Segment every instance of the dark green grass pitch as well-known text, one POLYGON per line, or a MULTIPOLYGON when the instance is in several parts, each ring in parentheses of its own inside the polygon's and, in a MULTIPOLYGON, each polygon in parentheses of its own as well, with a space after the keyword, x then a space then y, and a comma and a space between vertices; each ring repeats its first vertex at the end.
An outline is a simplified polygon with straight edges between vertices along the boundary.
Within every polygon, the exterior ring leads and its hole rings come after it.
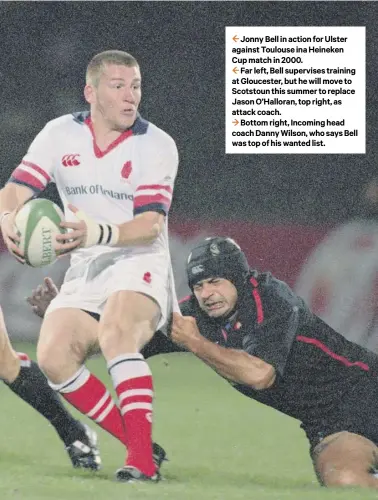
MULTIPOLYGON (((304 435, 296 422, 240 395, 195 358, 187 354, 176 354, 157 357, 149 361, 156 381, 154 439, 166 448, 170 461, 162 467, 165 480, 158 484, 119 484, 114 481, 114 470, 123 465, 124 449, 114 438, 99 430, 103 469, 97 474, 72 469, 64 448, 52 428, 36 413, 1 384, 0 389, 0 500, 114 500, 137 499, 205 500, 209 499, 230 500, 246 499, 261 500, 371 499, 377 498, 378 492, 359 490, 329 490, 319 487, 313 473, 304 435)), ((108 380, 104 361, 100 357, 89 362, 89 368, 104 380, 108 380)), ((34 348, 23 345, 17 349, 28 351, 34 358, 34 348)))

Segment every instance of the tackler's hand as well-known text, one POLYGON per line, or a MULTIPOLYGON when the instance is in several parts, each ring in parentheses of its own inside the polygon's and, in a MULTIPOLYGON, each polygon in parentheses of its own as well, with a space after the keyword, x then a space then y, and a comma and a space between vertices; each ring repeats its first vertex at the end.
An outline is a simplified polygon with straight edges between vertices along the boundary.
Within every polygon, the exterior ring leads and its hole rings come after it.
POLYGON ((58 289, 52 279, 48 277, 46 277, 43 284, 39 285, 37 288, 32 291, 31 296, 27 297, 27 301, 30 305, 34 313, 42 318, 45 314, 46 310, 50 303, 56 296, 58 293, 58 289))
POLYGON ((178 313, 173 313, 173 318, 171 330, 171 337, 174 342, 183 346, 190 350, 193 343, 202 337, 199 331, 195 318, 190 316, 183 316, 178 313))

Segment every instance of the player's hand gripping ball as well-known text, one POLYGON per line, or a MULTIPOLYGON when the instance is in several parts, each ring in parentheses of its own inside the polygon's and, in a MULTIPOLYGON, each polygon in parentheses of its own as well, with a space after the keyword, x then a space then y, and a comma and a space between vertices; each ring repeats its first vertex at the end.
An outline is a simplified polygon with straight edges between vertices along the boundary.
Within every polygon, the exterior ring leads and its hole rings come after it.
POLYGON ((15 217, 15 227, 20 239, 19 247, 24 256, 25 263, 32 267, 41 267, 46 266, 52 263, 57 259, 58 255, 55 249, 57 243, 56 236, 66 232, 66 228, 60 227, 60 223, 65 220, 64 214, 60 208, 52 202, 46 199, 34 199, 25 203, 17 213, 15 217))

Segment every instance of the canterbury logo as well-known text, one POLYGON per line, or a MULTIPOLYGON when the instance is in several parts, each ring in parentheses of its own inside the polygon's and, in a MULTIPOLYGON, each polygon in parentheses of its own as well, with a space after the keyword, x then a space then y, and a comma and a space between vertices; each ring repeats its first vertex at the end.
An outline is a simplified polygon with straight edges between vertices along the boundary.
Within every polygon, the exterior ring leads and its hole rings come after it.
POLYGON ((204 271, 204 266, 202 265, 196 265, 198 266, 194 266, 191 270, 192 274, 198 274, 204 271))
POLYGON ((80 163, 79 159, 77 158, 81 155, 79 154, 67 154, 69 155, 64 155, 62 158, 62 165, 66 167, 74 166, 78 166, 80 163))

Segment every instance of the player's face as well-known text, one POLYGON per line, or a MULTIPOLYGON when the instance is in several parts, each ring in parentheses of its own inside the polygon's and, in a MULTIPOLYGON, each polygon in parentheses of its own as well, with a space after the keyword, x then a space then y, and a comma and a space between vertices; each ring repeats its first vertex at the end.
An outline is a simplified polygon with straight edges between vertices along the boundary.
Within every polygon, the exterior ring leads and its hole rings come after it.
POLYGON ((90 85, 86 85, 85 94, 87 100, 91 105, 91 114, 94 115, 96 120, 101 120, 105 126, 112 130, 122 131, 132 126, 136 118, 138 108, 141 98, 141 78, 139 66, 130 67, 112 64, 107 64, 100 76, 97 88, 90 85))
POLYGON ((231 313, 235 306, 237 301, 237 291, 235 286, 228 280, 221 278, 209 278, 211 279, 202 280, 193 287, 193 291, 201 309, 207 313, 211 317, 216 318, 226 316, 231 313))

